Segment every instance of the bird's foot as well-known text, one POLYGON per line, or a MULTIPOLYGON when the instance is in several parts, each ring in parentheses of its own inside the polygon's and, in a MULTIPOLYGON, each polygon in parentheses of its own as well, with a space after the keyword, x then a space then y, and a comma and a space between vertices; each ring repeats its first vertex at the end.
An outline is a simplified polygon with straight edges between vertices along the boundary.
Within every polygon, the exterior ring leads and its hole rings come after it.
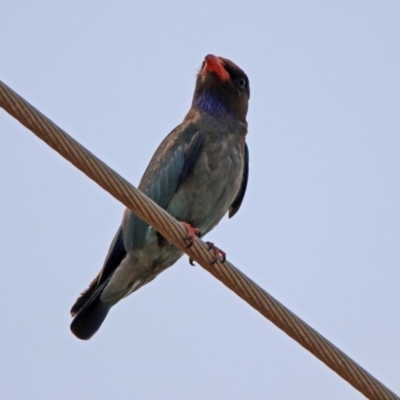
MULTIPOLYGON (((222 261, 220 262, 224 263, 226 259, 226 253, 220 249, 211 242, 207 242, 209 241, 205 242, 208 246, 208 250, 212 250, 214 252, 215 258, 209 263, 212 265, 216 263, 218 261, 222 261)), ((193 259, 189 258, 189 263, 193 266, 195 266, 193 259)))
POLYGON ((197 237, 201 238, 201 232, 199 228, 193 227, 188 223, 184 222, 181 222, 181 223, 185 228, 187 231, 187 236, 184 237, 184 241, 185 240, 189 242, 187 247, 185 248, 190 248, 193 244, 197 237))
MULTIPOLYGON (((187 236, 183 239, 189 242, 186 248, 190 248, 193 244, 197 237, 201 238, 201 232, 199 228, 193 227, 188 223, 184 222, 181 221, 181 223, 185 228, 187 231, 187 236)), ((190 257, 189 259, 189 263, 193 266, 195 265, 192 259, 190 257)))
POLYGON ((224 263, 226 259, 226 253, 220 249, 211 242, 206 242, 206 243, 208 246, 208 250, 212 250, 213 251, 215 256, 214 260, 209 263, 212 265, 216 263, 218 261, 222 261, 220 262, 224 263))

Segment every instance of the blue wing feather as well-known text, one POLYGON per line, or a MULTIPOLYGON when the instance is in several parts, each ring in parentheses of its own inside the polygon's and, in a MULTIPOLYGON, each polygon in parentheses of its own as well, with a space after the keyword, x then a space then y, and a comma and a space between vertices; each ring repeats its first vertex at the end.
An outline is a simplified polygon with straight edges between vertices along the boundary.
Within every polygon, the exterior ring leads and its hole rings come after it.
POLYGON ((185 161, 179 177, 179 184, 185 181, 188 176, 192 170, 196 161, 203 142, 203 135, 199 130, 193 137, 190 143, 187 147, 185 151, 185 161))
MULTIPOLYGON (((164 157, 160 163, 159 168, 144 179, 144 183, 139 186, 144 193, 165 210, 179 187, 188 177, 194 166, 199 154, 203 140, 203 134, 198 130, 192 137, 188 144, 183 143, 178 146, 170 157, 164 157)), ((123 229, 123 239, 126 251, 129 251, 135 247, 140 248, 145 243, 148 224, 140 219, 132 211, 127 211, 128 214, 124 220, 122 225, 123 229)))
POLYGON ((123 234, 122 227, 120 227, 117 232, 112 242, 104 263, 103 268, 99 277, 98 285, 102 284, 122 261, 127 253, 123 241, 123 234))
MULTIPOLYGON (((162 208, 166 208, 179 187, 188 177, 194 166, 199 154, 204 137, 200 131, 195 131, 190 127, 181 132, 174 130, 159 147, 143 177, 139 188, 162 208), (176 140, 178 135, 181 141, 176 140), (168 153, 173 153, 169 157, 168 153)), ((99 287, 105 283, 122 262, 128 252, 135 247, 140 248, 145 242, 148 225, 129 210, 126 210, 121 225, 116 234, 111 245, 100 274, 81 295, 71 309, 72 315, 76 315, 91 298, 99 287)))

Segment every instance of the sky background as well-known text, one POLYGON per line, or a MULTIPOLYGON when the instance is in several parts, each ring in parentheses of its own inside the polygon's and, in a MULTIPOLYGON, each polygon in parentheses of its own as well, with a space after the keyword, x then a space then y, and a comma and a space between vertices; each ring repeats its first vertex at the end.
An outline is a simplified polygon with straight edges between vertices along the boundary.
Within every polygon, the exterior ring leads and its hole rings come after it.
MULTIPOLYGON (((250 149, 250 181, 241 211, 231 220, 225 219, 207 237, 227 252, 230 261, 395 392, 400 393, 400 162, 400 3, 396 1, 209 1, 71 1, 67 2, 2 0, 0 16, 0 78, 119 173, 136 185, 156 148, 166 134, 181 122, 190 105, 197 72, 205 55, 211 53, 230 58, 247 72, 251 86, 248 144, 250 149)), ((69 331, 71 305, 99 271, 122 215, 124 207, 2 110, 0 114, 0 168, 1 190, 0 227, 1 264, 0 399, 147 399, 198 400, 231 399, 363 399, 355 389, 199 267, 192 268, 185 257, 151 283, 115 306, 98 333, 88 342, 79 341, 69 331)))

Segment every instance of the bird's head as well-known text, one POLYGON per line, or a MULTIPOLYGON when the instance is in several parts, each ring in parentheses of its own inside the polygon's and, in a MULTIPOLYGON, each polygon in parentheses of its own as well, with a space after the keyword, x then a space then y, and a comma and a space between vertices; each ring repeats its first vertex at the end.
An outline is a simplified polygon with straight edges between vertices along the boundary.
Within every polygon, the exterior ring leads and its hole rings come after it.
POLYGON ((231 61, 227 59, 210 54, 206 56, 204 61, 198 74, 193 100, 193 107, 200 112, 206 112, 214 116, 218 117, 226 114, 230 114, 234 117, 240 120, 245 120, 248 108, 248 104, 250 93, 249 81, 247 76, 244 71, 231 61))

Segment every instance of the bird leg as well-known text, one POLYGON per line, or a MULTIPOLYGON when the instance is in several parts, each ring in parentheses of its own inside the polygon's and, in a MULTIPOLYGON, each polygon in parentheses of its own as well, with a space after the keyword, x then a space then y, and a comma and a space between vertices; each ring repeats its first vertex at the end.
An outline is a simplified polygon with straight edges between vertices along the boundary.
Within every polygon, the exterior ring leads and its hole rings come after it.
MULTIPOLYGON (((201 232, 199 228, 193 227, 188 223, 180 221, 182 222, 180 223, 184 226, 187 231, 187 236, 183 238, 189 242, 189 243, 187 247, 185 248, 190 248, 193 244, 196 239, 196 237, 201 237, 201 232)), ((189 259, 189 263, 193 266, 195 265, 192 259, 190 257, 189 259)))
POLYGON ((213 251, 215 256, 214 260, 209 263, 212 265, 216 263, 218 261, 222 261, 220 262, 224 263, 226 259, 226 253, 220 249, 211 242, 207 242, 209 241, 205 242, 208 246, 208 250, 212 250, 213 251))
POLYGON ((193 244, 196 239, 196 237, 201 237, 201 232, 199 228, 193 227, 188 223, 184 222, 181 222, 181 223, 187 231, 187 236, 183 239, 189 242, 187 248, 190 248, 193 244))

